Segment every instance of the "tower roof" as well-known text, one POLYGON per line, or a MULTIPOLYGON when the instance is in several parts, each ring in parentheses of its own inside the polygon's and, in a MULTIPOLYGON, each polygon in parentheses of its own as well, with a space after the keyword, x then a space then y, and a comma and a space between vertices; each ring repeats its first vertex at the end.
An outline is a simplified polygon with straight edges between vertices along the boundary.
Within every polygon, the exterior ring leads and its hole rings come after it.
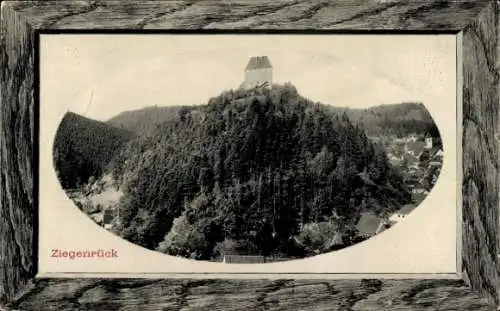
POLYGON ((272 68, 272 66, 267 56, 257 56, 255 57, 251 57, 251 58, 248 64, 245 69, 245 70, 258 69, 268 68, 272 68))

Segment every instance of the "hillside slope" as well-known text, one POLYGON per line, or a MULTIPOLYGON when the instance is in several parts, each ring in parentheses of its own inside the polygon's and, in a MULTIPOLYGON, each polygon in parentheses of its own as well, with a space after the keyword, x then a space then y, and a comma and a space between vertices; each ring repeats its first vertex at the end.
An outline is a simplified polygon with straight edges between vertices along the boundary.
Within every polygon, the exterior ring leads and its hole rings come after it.
POLYGON ((54 165, 59 178, 64 189, 68 189, 75 188, 86 183, 91 176, 98 178, 103 172, 105 167, 116 153, 135 135, 131 132, 116 128, 102 122, 90 119, 74 113, 68 112, 64 117, 59 126, 56 135, 53 147, 54 155, 54 165))
POLYGON ((439 138, 439 132, 429 112, 422 103, 401 103, 397 104, 384 105, 363 109, 356 109, 348 108, 330 107, 331 111, 338 113, 346 113, 353 122, 362 126, 369 136, 391 135, 398 136, 407 136, 414 133, 428 133, 435 138, 439 138))
POLYGON ((157 249, 170 254, 199 259, 211 259, 225 253, 245 253, 275 256, 303 256, 326 251, 352 242, 352 229, 362 213, 386 214, 391 213, 410 200, 410 195, 403 189, 400 176, 391 167, 383 150, 371 142, 360 128, 350 122, 347 116, 334 115, 323 105, 314 103, 300 96, 292 85, 276 86, 271 89, 229 91, 210 99, 208 104, 170 122, 163 123, 147 136, 142 135, 131 141, 111 163, 113 177, 126 193, 118 205, 119 212, 115 224, 115 232, 130 241, 151 249, 157 249))
POLYGON ((147 134, 154 130, 156 126, 164 122, 174 120, 180 117, 183 113, 195 108, 197 106, 173 106, 161 107, 153 106, 136 110, 123 112, 105 122, 108 124, 115 127, 139 134, 147 134))

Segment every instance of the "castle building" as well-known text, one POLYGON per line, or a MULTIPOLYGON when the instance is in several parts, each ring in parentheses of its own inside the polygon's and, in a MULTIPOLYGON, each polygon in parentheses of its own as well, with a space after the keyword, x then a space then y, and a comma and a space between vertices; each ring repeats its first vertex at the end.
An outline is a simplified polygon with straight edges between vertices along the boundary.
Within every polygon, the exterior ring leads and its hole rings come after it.
POLYGON ((251 58, 245 69, 245 77, 244 81, 241 86, 243 89, 248 89, 261 86, 268 86, 272 83, 273 73, 273 68, 267 56, 258 56, 256 57, 251 57, 251 58))

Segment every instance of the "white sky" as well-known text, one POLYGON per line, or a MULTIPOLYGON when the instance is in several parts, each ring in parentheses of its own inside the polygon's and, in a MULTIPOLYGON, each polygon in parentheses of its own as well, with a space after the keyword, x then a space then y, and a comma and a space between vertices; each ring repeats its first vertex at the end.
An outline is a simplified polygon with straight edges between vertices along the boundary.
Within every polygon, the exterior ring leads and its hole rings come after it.
POLYGON ((87 34, 76 35, 65 34, 61 35, 41 35, 41 87, 46 101, 59 105, 67 105, 70 110, 98 120, 106 120, 124 111, 156 105, 160 106, 201 104, 225 90, 238 87, 244 76, 244 68, 251 56, 267 55, 274 68, 274 82, 282 83, 289 81, 297 87, 300 94, 326 104, 363 108, 382 104, 406 101, 420 101, 424 103, 434 100, 454 89, 456 81, 455 35, 420 35, 416 36, 390 35, 189 35, 182 34, 146 35, 103 35, 87 34))

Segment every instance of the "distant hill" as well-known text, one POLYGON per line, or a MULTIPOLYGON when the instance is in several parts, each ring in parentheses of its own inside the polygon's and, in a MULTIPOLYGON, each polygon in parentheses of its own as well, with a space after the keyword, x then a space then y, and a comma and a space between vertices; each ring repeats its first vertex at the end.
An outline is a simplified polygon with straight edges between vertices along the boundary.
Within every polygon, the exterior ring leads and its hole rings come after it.
POLYGON ((68 189, 74 188, 86 183, 91 176, 98 178, 112 158, 129 140, 135 136, 132 132, 114 127, 102 122, 87 118, 72 112, 68 112, 64 117, 58 128, 53 146, 54 154, 54 164, 63 188, 68 189))
POLYGON ((196 108, 196 106, 171 106, 163 107, 154 106, 136 110, 123 112, 107 121, 106 123, 115 127, 139 134, 149 133, 154 130, 156 126, 164 122, 177 119, 184 113, 196 108))
POLYGON ((330 107, 331 110, 337 113, 346 113, 352 122, 362 125, 364 129, 369 136, 389 135, 402 136, 406 136, 413 133, 428 133, 432 136, 437 138, 440 136, 437 128, 430 114, 426 108, 422 103, 400 103, 398 104, 382 105, 365 109, 354 109, 348 108, 330 107))
MULTIPOLYGON (((425 133, 429 132, 433 137, 439 137, 439 133, 435 124, 431 116, 425 106, 421 103, 398 103, 373 107, 365 109, 354 109, 350 108, 326 106, 332 112, 341 115, 345 112, 352 122, 362 126, 368 136, 390 135, 401 136, 406 136, 413 133, 425 133)), ((108 124, 140 134, 149 133, 155 129, 161 123, 168 121, 178 120, 182 114, 191 110, 199 109, 200 106, 173 106, 163 107, 153 106, 137 110, 123 112, 107 121, 108 124)))

